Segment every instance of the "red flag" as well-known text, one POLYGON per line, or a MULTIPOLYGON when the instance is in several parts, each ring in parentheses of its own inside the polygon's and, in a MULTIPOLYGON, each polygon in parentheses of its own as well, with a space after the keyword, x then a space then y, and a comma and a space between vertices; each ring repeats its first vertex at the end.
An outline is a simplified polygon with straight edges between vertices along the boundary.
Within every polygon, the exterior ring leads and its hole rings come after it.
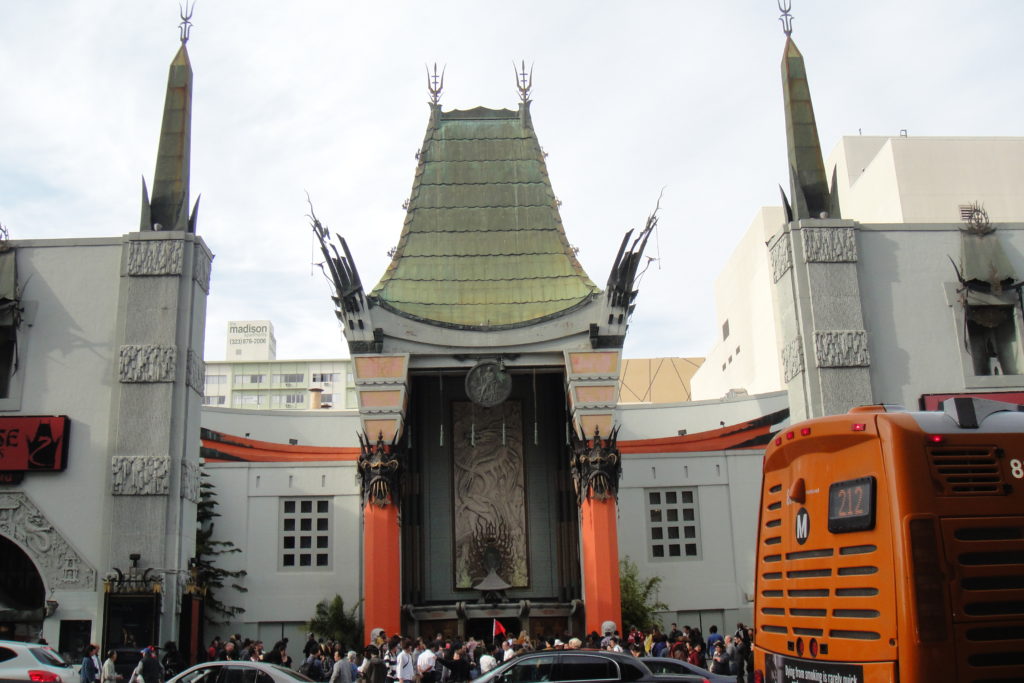
POLYGON ((506 634, 506 630, 504 626, 497 619, 493 619, 493 627, 492 636, 496 638, 499 634, 503 636, 506 634))

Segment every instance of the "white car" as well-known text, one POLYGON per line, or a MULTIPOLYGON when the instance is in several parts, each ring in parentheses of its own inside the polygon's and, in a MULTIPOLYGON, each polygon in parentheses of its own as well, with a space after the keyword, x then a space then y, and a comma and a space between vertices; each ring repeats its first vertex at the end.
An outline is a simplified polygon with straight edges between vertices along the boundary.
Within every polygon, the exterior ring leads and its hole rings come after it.
POLYGON ((67 662, 61 655, 48 646, 9 640, 0 640, 0 681, 30 681, 34 683, 77 683, 78 676, 71 663, 67 662))
POLYGON ((291 669, 270 663, 246 661, 213 661, 192 666, 167 681, 167 683, 310 683, 311 679, 291 669))

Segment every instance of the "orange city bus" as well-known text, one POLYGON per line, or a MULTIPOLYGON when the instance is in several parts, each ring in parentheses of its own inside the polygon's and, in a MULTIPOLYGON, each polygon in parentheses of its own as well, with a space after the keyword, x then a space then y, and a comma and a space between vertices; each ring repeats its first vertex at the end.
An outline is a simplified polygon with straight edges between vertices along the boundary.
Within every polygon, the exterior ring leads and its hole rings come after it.
POLYGON ((757 683, 994 682, 1024 681, 1024 413, 1011 403, 952 397, 936 412, 909 412, 887 406, 861 406, 844 415, 808 420, 778 433, 765 455, 756 564, 754 679, 757 683))

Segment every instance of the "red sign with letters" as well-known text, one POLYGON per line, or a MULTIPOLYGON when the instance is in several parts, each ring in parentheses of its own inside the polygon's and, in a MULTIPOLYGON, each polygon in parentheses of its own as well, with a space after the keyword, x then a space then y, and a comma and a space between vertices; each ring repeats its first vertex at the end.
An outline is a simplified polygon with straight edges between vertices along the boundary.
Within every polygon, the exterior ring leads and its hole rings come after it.
POLYGON ((62 471, 67 467, 68 439, 70 419, 66 416, 10 416, 0 418, 0 472, 47 471, 62 471))

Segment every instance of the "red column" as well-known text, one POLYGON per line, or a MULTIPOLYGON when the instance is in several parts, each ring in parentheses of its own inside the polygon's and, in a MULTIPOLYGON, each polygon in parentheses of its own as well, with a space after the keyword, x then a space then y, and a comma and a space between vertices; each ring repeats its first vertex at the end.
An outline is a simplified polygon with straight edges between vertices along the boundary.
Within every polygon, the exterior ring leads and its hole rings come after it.
POLYGON ((370 642, 370 633, 377 628, 382 628, 388 636, 399 633, 401 612, 400 531, 397 505, 390 501, 383 507, 368 502, 364 507, 363 526, 364 636, 364 644, 370 642))
POLYGON ((614 621, 621 633, 623 629, 621 622, 621 595, 617 533, 617 505, 613 496, 600 501, 589 496, 580 506, 581 537, 586 628, 587 633, 594 631, 601 633, 601 624, 606 621, 614 621))

